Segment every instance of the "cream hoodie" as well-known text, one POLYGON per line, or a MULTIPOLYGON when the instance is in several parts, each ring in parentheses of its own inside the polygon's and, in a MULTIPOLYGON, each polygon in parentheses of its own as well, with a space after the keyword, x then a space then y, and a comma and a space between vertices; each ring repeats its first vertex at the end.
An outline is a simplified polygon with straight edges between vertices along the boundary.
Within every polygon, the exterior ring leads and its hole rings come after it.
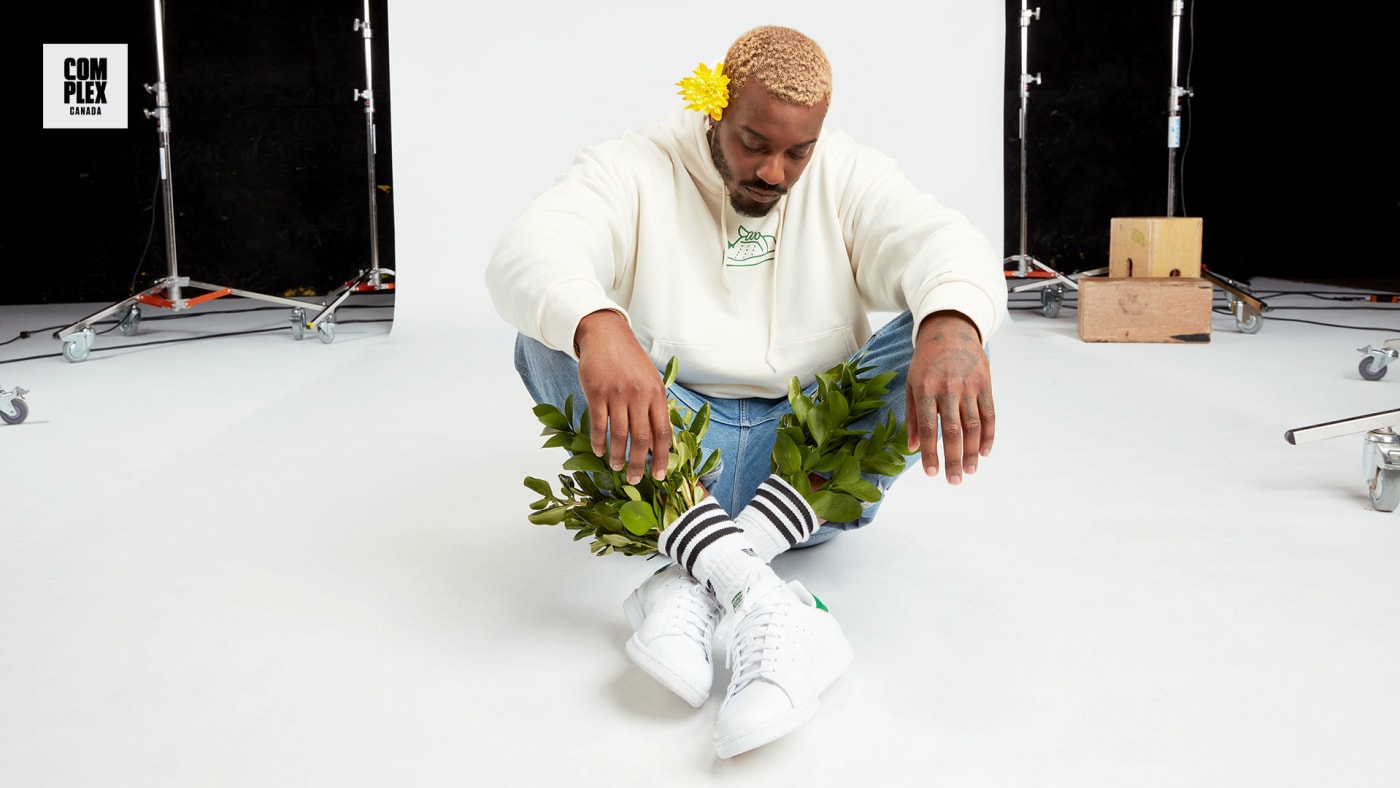
POLYGON ((783 397, 793 375, 806 384, 859 349, 871 334, 868 311, 912 311, 916 322, 937 310, 956 310, 973 320, 985 342, 1005 317, 1007 294, 1004 274, 990 243, 964 216, 914 188, 890 159, 836 131, 823 133, 802 176, 772 210, 779 216, 775 259, 763 266, 771 280, 768 309, 736 308, 733 275, 725 268, 726 237, 736 234, 724 185, 710 155, 703 114, 678 110, 668 120, 584 151, 561 179, 534 200, 501 238, 486 271, 487 284, 498 312, 521 332, 571 356, 576 326, 585 315, 607 307, 623 309, 640 344, 661 370, 673 355, 679 359, 679 383, 705 395, 720 397, 783 397))

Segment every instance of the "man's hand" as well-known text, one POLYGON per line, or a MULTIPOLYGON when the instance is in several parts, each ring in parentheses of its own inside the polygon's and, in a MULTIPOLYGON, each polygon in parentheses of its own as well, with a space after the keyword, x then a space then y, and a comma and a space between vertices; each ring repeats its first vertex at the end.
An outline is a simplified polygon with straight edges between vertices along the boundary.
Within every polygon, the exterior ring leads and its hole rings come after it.
POLYGON ((665 478, 672 433, 666 394, 661 378, 649 356, 642 350, 624 318, 616 312, 605 310, 588 314, 580 322, 575 335, 579 358, 579 379, 590 410, 590 437, 594 454, 601 457, 607 454, 615 471, 623 468, 625 453, 628 482, 635 484, 642 478, 648 453, 652 454, 652 474, 658 480, 665 478))
POLYGON ((964 472, 975 474, 979 457, 990 454, 995 432, 995 418, 989 363, 975 326, 962 314, 944 311, 930 315, 920 322, 906 385, 906 417, 909 450, 920 450, 925 473, 931 477, 940 471, 937 447, 940 419, 946 477, 950 484, 960 484, 964 472))

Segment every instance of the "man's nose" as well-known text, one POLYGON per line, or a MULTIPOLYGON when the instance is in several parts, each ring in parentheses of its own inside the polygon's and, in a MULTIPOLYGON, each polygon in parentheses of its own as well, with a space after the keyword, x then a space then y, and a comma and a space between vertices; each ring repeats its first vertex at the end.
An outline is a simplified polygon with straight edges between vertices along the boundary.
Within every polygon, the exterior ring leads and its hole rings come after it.
POLYGON ((771 186, 779 186, 785 182, 785 172, 781 154, 775 154, 764 158, 759 167, 756 174, 763 181, 771 186))

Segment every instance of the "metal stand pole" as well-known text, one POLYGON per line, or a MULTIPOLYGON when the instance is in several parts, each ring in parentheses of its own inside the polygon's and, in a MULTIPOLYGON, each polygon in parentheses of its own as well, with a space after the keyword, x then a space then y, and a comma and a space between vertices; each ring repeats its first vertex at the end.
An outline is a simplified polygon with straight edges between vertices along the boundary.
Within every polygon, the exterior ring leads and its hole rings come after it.
POLYGON ((356 19, 353 29, 361 33, 364 43, 366 79, 366 89, 355 91, 355 100, 363 100, 366 127, 370 245, 370 268, 359 272, 358 276, 328 295, 325 300, 330 302, 321 314, 322 321, 332 319, 334 313, 353 293, 394 290, 396 284, 382 280, 384 276, 395 277, 394 270, 379 268, 377 226, 377 186, 375 173, 376 141, 374 115, 375 109, 373 89, 372 46, 373 35, 370 18, 370 0, 364 0, 364 20, 356 19))
MULTIPOLYGON (((114 304, 54 333, 53 337, 64 342, 63 354, 73 363, 87 359, 95 338, 92 324, 124 310, 119 326, 122 335, 131 336, 138 332, 141 318, 139 303, 179 311, 228 295, 250 298, 293 307, 293 331, 297 330, 297 310, 313 309, 319 312, 322 307, 299 301, 195 281, 179 275, 177 256, 171 156, 171 124, 164 55, 164 14, 162 0, 153 0, 158 76, 157 83, 144 85, 147 92, 156 95, 156 110, 144 110, 145 117, 156 120, 158 135, 158 153, 161 183, 168 275, 146 290, 114 304), (210 291, 203 295, 192 298, 185 298, 184 288, 210 291)), ((322 341, 328 343, 333 337, 333 328, 329 333, 322 331, 322 341)))
POLYGON ((1053 318, 1059 314, 1065 288, 1077 289, 1077 277, 1067 277, 1027 253, 1027 112, 1030 84, 1041 84, 1040 74, 1031 75, 1027 70, 1029 28, 1032 19, 1039 19, 1040 9, 1029 10, 1027 0, 1021 0, 1020 37, 1021 69, 1019 93, 1020 105, 1018 134, 1020 142, 1020 237, 1019 254, 1004 259, 1004 265, 1015 264, 1015 270, 1006 270, 1006 276, 1020 278, 1036 277, 1044 280, 1013 287, 1012 292, 1041 289, 1042 313, 1053 318))
POLYGON ((1183 10, 1183 0, 1172 0, 1172 44, 1171 61, 1172 75, 1169 102, 1168 151, 1168 168, 1167 217, 1175 217, 1176 197, 1176 185, 1177 151, 1180 146, 1181 136, 1180 101, 1182 96, 1192 96, 1191 88, 1179 86, 1179 55, 1181 18, 1183 10))
POLYGON ((1028 33, 1031 20, 1039 18, 1040 9, 1028 10, 1027 0, 1022 0, 1022 8, 1020 16, 1020 51, 1022 68, 1019 80, 1019 99, 1020 103, 1018 132, 1019 146, 1019 185, 1020 189, 1019 210, 1019 254, 1005 260, 1017 264, 1016 275, 1024 278, 1028 273, 1028 265, 1040 263, 1027 253, 1027 133, 1027 112, 1030 84, 1040 84, 1041 78, 1038 73, 1033 76, 1027 72, 1028 44, 1028 33))

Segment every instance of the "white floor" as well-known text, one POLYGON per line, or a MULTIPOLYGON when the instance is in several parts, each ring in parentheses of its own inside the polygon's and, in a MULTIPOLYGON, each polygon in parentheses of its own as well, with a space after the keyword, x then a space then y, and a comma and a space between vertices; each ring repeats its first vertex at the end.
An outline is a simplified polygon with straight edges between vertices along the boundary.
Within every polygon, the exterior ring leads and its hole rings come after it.
MULTIPOLYGON (((554 474, 561 457, 539 448, 529 402, 510 365, 510 332, 491 314, 438 325, 343 324, 333 345, 291 341, 289 331, 97 353, 79 365, 56 356, 0 365, 0 388, 27 387, 30 419, 0 434, 0 786, 633 786, 654 785, 1223 786, 1400 786, 1400 515, 1373 511, 1361 478, 1361 435, 1291 447, 1285 429, 1400 407, 1400 370, 1375 383, 1359 379, 1356 348, 1400 336, 1400 305, 1387 311, 1296 312, 1291 316, 1383 327, 1366 333, 1268 319, 1261 334, 1243 335, 1221 315, 1209 346, 1091 345, 1078 341, 1072 310, 1053 320, 1020 310, 992 347, 999 413, 997 450, 962 487, 906 476, 872 528, 778 561, 779 573, 807 582, 839 617, 857 652, 852 669, 826 693, 818 719, 785 740, 726 762, 714 757, 709 733, 719 696, 698 712, 662 691, 626 660, 621 600, 652 566, 622 557, 595 558, 561 531, 527 524, 523 476, 554 474)), ((286 325, 276 312, 144 325, 139 337, 101 336, 98 348, 226 330, 223 323, 286 325)), ((82 318, 88 307, 0 308, 0 339, 82 318)), ((47 333, 0 348, 0 361, 60 350, 47 333)), ((1271 305, 1319 303, 1289 295, 1271 305)))

